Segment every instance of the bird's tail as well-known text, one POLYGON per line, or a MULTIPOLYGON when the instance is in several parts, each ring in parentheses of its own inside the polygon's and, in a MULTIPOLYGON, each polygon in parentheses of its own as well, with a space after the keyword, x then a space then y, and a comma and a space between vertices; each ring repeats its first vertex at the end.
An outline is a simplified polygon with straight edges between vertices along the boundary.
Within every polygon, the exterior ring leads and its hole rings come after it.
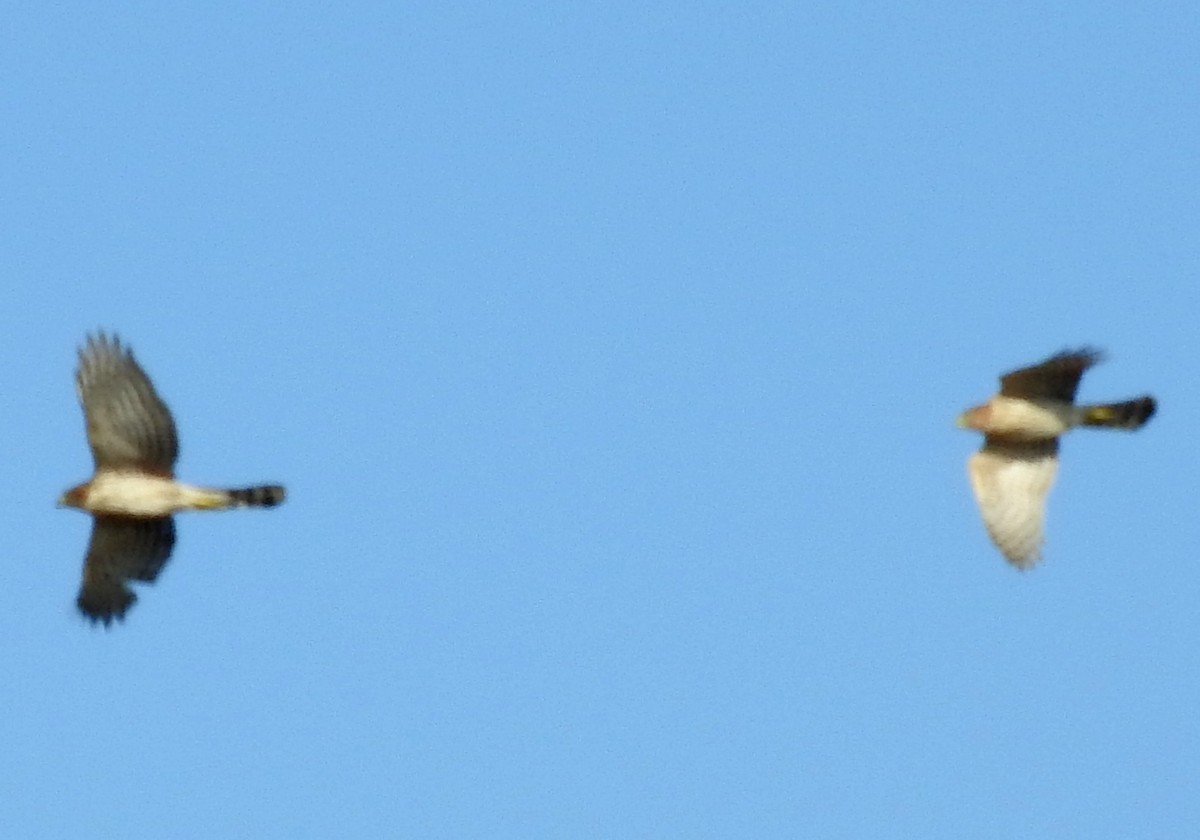
POLYGON ((1103 427, 1133 430, 1140 428, 1152 417, 1156 409, 1156 402, 1153 397, 1147 395, 1136 399, 1115 403, 1084 406, 1082 425, 1093 427, 1103 427))
POLYGON ((286 497, 286 489, 280 485, 262 485, 245 488, 225 490, 228 500, 228 507, 273 507, 282 503, 286 497))
POLYGON ((219 510, 237 507, 273 507, 283 502, 286 496, 285 487, 278 485, 266 485, 237 489, 220 489, 181 485, 185 497, 181 508, 199 510, 219 510))

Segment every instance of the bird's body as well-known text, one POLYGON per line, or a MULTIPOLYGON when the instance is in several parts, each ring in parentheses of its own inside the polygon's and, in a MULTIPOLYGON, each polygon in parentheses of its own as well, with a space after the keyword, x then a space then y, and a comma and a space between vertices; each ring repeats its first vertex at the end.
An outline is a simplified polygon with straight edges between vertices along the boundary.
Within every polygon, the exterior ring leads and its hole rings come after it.
POLYGON ((108 624, 115 618, 122 619, 137 598, 125 583, 129 580, 152 582, 169 557, 176 539, 172 514, 187 510, 212 510, 243 506, 271 507, 284 501, 285 489, 277 484, 238 489, 214 489, 187 484, 174 479, 174 466, 178 456, 178 441, 173 417, 130 352, 118 339, 101 333, 82 347, 76 381, 96 470, 91 480, 65 491, 59 503, 92 513, 94 521, 77 605, 88 618, 108 624))
POLYGON ((1100 353, 1090 350, 1060 353, 1037 365, 1013 371, 1001 376, 1001 391, 985 403, 963 412, 958 425, 985 433, 984 446, 968 460, 968 475, 989 535, 1007 559, 1022 570, 1032 567, 1039 559, 1043 539, 1045 501, 1057 473, 1059 437, 1077 426, 1136 430, 1149 420, 1156 410, 1156 402, 1150 395, 1118 403, 1076 406, 1074 399, 1083 371, 1100 361, 1100 353))
POLYGON ((986 431, 988 435, 1026 440, 1043 440, 1057 437, 1079 423, 1079 409, 1075 406, 1042 399, 1027 400, 997 395, 987 403, 972 410, 974 425, 970 427, 986 431))
POLYGON ((284 490, 276 485, 233 490, 201 487, 184 483, 171 478, 129 471, 104 471, 96 475, 91 481, 68 490, 64 495, 64 505, 81 508, 93 514, 145 518, 168 516, 186 510, 216 510, 244 506, 272 506, 284 500, 284 490))

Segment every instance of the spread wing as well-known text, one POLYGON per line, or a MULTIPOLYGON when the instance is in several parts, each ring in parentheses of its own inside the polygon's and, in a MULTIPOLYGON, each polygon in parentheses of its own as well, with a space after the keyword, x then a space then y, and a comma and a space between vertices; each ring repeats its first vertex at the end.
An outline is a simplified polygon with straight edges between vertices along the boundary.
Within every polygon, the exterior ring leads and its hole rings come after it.
POLYGON ((131 353, 117 338, 101 334, 89 338, 79 353, 79 363, 76 376, 78 393, 85 415, 88 439, 97 469, 133 469, 170 476, 178 454, 177 432, 170 411, 157 394, 152 384, 131 353))
POLYGON ((1043 540, 1045 501, 1057 471, 1057 440, 1014 443, 995 438, 986 438, 983 448, 969 459, 968 472, 981 514, 991 539, 1009 561, 1021 569, 1030 569, 1040 558, 1040 551, 1043 540))
POLYGON ((1000 394, 1004 396, 1031 399, 1048 399, 1073 403, 1079 383, 1084 372, 1102 359, 1102 354, 1096 350, 1086 348, 1078 351, 1064 351, 1036 365, 1012 371, 1002 376, 1000 394))
POLYGON ((140 519, 122 517, 96 516, 85 560, 82 583, 77 599, 77 606, 92 622, 101 621, 107 626, 114 618, 121 619, 137 599, 126 583, 130 580, 153 582, 171 554, 175 540, 175 530, 172 518, 140 519))

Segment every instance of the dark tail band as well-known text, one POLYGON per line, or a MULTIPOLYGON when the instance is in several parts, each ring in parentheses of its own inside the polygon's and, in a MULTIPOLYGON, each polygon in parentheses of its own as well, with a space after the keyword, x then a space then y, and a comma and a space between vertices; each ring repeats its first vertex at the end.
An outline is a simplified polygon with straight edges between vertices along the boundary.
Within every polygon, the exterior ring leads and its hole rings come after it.
POLYGON ((273 507, 278 505, 286 499, 286 489, 280 485, 264 485, 240 489, 231 489, 227 491, 232 506, 273 507))
POLYGON ((1153 397, 1144 396, 1133 400, 1117 403, 1089 406, 1086 411, 1083 425, 1098 427, 1121 428, 1131 430, 1138 429, 1152 417, 1156 410, 1156 402, 1153 397))

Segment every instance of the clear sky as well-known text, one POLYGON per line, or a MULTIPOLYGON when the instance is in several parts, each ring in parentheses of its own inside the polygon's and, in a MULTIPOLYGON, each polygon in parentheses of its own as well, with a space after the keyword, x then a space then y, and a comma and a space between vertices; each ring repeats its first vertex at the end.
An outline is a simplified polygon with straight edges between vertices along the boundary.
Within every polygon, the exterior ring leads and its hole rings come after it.
POLYGON ((0 501, 8 535, 0 616, 0 836, 19 838, 1154 838, 1190 836, 1200 821, 1200 454, 1200 281, 1200 13, 1192 3, 616 3, 29 4, 7 10, 0 60, 0 342, 5 433, 0 501), (182 439, 181 477, 202 483, 286 482, 291 498, 279 510, 182 515, 174 559, 120 627, 92 629, 73 608, 89 520, 53 502, 91 470, 72 379, 77 345, 100 326, 127 338, 175 414, 182 439), (957 412, 994 392, 998 373, 1085 343, 1110 353, 1082 382, 1086 400, 1156 394, 1160 414, 1139 434, 1078 432, 1065 441, 1042 566, 1025 575, 1010 568, 986 539, 963 468, 979 439, 952 426, 957 412))

